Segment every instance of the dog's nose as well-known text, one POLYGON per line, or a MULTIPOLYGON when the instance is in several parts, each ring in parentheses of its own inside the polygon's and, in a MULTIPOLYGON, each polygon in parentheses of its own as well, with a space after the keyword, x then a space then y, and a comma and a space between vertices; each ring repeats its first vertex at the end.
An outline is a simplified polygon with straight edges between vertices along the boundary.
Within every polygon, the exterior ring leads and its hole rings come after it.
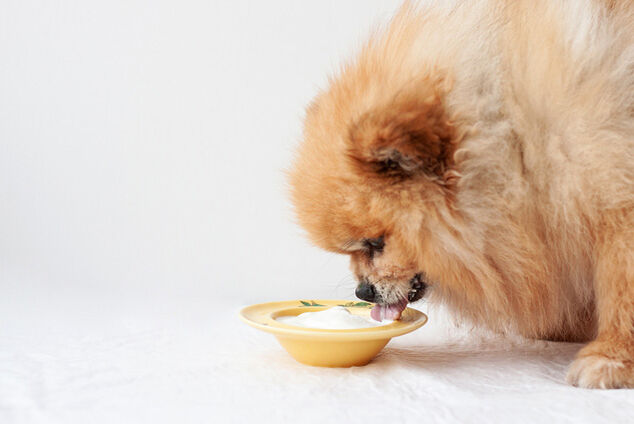
POLYGON ((362 282, 364 283, 359 284, 355 292, 356 296, 360 299, 371 302, 375 302, 376 294, 375 289, 373 285, 368 283, 362 282))

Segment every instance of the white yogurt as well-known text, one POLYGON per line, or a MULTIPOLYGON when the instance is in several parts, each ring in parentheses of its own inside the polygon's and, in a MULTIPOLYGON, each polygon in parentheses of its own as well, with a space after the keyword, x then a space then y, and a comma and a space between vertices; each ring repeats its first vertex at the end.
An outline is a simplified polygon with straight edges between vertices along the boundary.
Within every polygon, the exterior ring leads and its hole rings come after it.
POLYGON ((377 321, 369 317, 352 314, 344 306, 336 306, 325 310, 316 312, 308 312, 295 316, 282 316, 275 319, 278 321, 290 325, 310 328, 327 329, 351 329, 366 328, 387 325, 393 322, 391 320, 377 321))

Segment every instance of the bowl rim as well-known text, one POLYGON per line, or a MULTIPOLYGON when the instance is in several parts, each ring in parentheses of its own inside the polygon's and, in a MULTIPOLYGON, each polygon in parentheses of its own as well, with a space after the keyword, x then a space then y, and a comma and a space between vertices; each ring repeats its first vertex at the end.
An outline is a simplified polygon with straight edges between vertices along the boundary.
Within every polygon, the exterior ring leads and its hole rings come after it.
POLYGON ((317 300, 291 300, 260 303, 244 307, 239 312, 239 316, 242 321, 260 330, 283 337, 302 338, 306 339, 355 340, 387 339, 405 334, 418 329, 426 323, 428 318, 423 312, 408 307, 403 312, 402 319, 388 324, 374 327, 354 329, 324 329, 301 327, 285 324, 274 319, 274 314, 282 311, 307 309, 303 312, 319 311, 334 306, 343 306, 353 313, 368 313, 373 304, 366 302, 356 302, 347 300, 319 299, 317 300))

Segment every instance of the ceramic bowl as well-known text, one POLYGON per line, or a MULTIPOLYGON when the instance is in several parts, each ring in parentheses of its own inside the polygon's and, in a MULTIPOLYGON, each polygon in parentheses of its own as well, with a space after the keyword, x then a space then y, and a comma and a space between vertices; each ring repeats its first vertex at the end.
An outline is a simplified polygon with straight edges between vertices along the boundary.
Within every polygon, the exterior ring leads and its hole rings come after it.
POLYGON ((275 320, 281 316, 298 315, 305 312, 316 312, 335 306, 344 306, 353 314, 368 316, 373 305, 366 302, 353 302, 342 300, 294 300, 257 304, 246 307, 240 311, 240 316, 243 321, 260 330, 274 334, 284 349, 298 362, 312 366, 331 367, 345 367, 366 365, 375 357, 392 338, 414 331, 426 323, 428 317, 418 310, 407 308, 403 311, 401 319, 381 326, 366 328, 338 330, 308 328, 289 325, 275 320))

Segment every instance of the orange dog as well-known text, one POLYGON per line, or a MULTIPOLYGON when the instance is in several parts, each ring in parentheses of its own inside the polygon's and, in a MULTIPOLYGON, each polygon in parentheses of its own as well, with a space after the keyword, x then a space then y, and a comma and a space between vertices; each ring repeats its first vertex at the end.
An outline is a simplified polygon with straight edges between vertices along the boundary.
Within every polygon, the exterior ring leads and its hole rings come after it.
POLYGON ((397 318, 408 303, 424 296, 447 303, 457 315, 500 331, 515 331, 529 337, 570 341, 593 341, 580 351, 568 374, 568 381, 578 386, 607 388, 634 387, 634 6, 594 0, 520 0, 512 2, 477 0, 454 5, 413 6, 406 3, 386 29, 377 33, 308 108, 303 139, 291 175, 292 196, 300 223, 319 247, 350 255, 352 269, 359 281, 357 296, 378 303, 371 313, 377 318, 397 318))

